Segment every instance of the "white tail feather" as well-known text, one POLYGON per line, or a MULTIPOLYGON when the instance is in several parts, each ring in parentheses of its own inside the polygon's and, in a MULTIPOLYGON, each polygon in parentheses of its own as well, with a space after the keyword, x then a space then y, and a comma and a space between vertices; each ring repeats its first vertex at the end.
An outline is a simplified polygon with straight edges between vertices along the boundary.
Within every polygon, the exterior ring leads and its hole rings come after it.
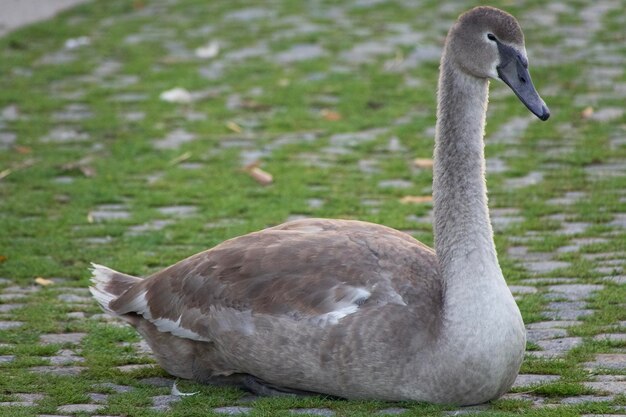
POLYGON ((106 289, 113 276, 117 272, 107 267, 98 264, 92 263, 92 276, 91 281, 93 285, 89 287, 90 292, 96 300, 107 313, 114 315, 117 315, 109 308, 109 304, 116 296, 107 291, 106 289))

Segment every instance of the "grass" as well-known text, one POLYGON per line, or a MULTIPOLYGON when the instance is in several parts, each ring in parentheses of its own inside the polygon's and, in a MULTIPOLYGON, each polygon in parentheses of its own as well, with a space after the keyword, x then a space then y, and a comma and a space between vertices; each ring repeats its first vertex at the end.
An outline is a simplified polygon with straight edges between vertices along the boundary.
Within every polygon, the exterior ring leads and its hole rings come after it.
MULTIPOLYGON (((256 5, 252 1, 210 2, 195 0, 156 2, 110 0, 83 5, 50 21, 37 24, 0 38, 0 110, 14 106, 20 117, 0 119, 0 132, 13 132, 18 139, 0 153, 0 274, 22 287, 33 285, 35 277, 64 278, 66 282, 26 294, 26 305, 0 317, 25 322, 21 328, 0 330, 0 355, 14 355, 15 361, 1 364, 0 401, 17 401, 14 393, 43 393, 47 396, 34 407, 2 407, 4 415, 56 414, 58 405, 86 402, 94 384, 109 382, 136 387, 131 393, 100 392, 111 394, 104 413, 134 416, 211 415, 213 407, 236 405, 244 393, 180 382, 182 391, 200 391, 161 414, 149 409, 151 396, 168 394, 168 389, 139 384, 139 379, 167 375, 157 367, 122 374, 115 366, 151 362, 130 346, 139 340, 135 331, 88 319, 68 320, 68 312, 100 313, 94 304, 75 305, 58 298, 69 290, 88 286, 88 263, 95 261, 132 274, 145 275, 232 237, 280 223, 294 215, 362 219, 405 230, 432 246, 432 228, 427 222, 412 220, 427 215, 431 206, 401 204, 402 196, 430 194, 432 173, 412 167, 412 158, 432 156, 437 61, 426 61, 411 69, 387 70, 386 61, 411 55, 414 43, 399 44, 361 64, 346 62, 341 54, 364 41, 397 35, 403 26, 423 34, 423 44, 440 47, 446 28, 466 5, 441 8, 439 2, 425 1, 414 6, 389 1, 364 8, 346 4, 275 1, 268 15, 243 24, 228 15, 256 5), (87 332, 79 347, 87 370, 78 377, 45 377, 31 374, 26 368, 42 365, 60 349, 74 346, 38 345, 41 333, 87 332), (259 151, 261 167, 274 176, 274 184, 263 188, 241 169, 241 147, 259 151), (318 44, 326 52, 317 59, 281 64, 274 57, 298 44, 318 44), (349 145, 347 153, 333 154, 333 134, 386 128, 370 140, 349 145), (175 86, 199 93, 204 97, 184 106, 161 101, 158 94, 175 86), (194 134, 196 139, 175 149, 155 149, 153 144, 178 128, 194 134), (220 66, 224 54, 262 44, 267 48, 262 55, 220 66), (193 57, 193 50, 214 38, 223 46, 217 59, 203 61, 193 57), (94 212, 109 204, 120 205, 128 217, 110 221, 93 221, 94 212), (60 143, 46 139, 55 128, 63 128, 86 138, 60 143), (161 229, 131 235, 128 228, 156 220, 171 221, 161 229), (164 215, 158 208, 175 205, 195 206, 197 211, 187 216, 164 215), (405 189, 378 187, 380 180, 409 180, 412 185, 405 189), (65 40, 87 36, 91 44, 67 51, 65 40), (294 17, 310 21, 316 28, 292 34, 303 23, 288 23, 294 17), (91 116, 75 119, 70 104, 80 104, 91 116), (363 172, 358 165, 365 160, 374 160, 374 172, 363 172), (401 152, 388 150, 393 136, 405 147, 401 152), (342 8, 344 19, 327 12, 333 7, 342 8), (233 105, 235 95, 246 105, 233 105), (298 139, 280 142, 288 134, 298 139), (184 169, 191 162, 200 169, 184 169)), ((610 225, 615 215, 626 212, 626 179, 622 172, 590 176, 589 169, 602 164, 625 164, 624 115, 604 121, 580 117, 585 108, 623 107, 621 96, 589 74, 603 65, 592 55, 573 58, 580 50, 567 45, 562 27, 579 25, 585 2, 569 1, 554 27, 533 22, 526 12, 543 8, 540 2, 527 1, 524 7, 499 0, 490 3, 516 13, 525 28, 535 83, 554 112, 548 123, 533 122, 510 144, 490 140, 513 117, 528 117, 525 109, 505 87, 494 84, 487 128, 486 156, 504 161, 508 170, 488 173, 491 207, 518 209, 522 220, 495 234, 504 275, 513 285, 533 276, 506 252, 521 241, 533 252, 552 252, 578 238, 603 238, 577 251, 555 256, 571 266, 542 275, 574 277, 580 282, 605 284, 589 303, 596 312, 568 332, 584 338, 584 344, 559 360, 526 359, 521 372, 561 375, 562 379, 532 391, 550 401, 591 392, 580 384, 587 376, 580 365, 596 353, 623 351, 624 343, 595 341, 591 338, 626 321, 626 286, 603 282, 603 276, 623 274, 623 261, 608 272, 598 270, 603 261, 588 255, 604 254, 619 261, 626 250, 626 229, 610 225), (506 182, 540 170, 545 175, 538 185, 511 189, 506 182), (589 223, 589 228, 572 236, 556 234, 563 222, 554 214, 563 214, 566 221, 589 223), (547 201, 575 190, 585 196, 566 206, 550 205, 547 201), (533 56, 544 56, 543 47, 555 52, 533 68, 533 56)), ((291 408, 329 408, 341 416, 370 415, 380 409, 402 406, 408 415, 438 415, 453 408, 410 403, 394 404, 314 398, 305 400, 263 399, 244 405, 253 407, 252 415, 287 415, 291 408)), ((533 408, 527 400, 496 400, 484 414, 560 416, 609 412, 608 404, 533 408)), ((585 49, 609 45, 613 57, 626 55, 620 13, 607 13, 585 49)), ((526 323, 543 321, 546 285, 538 284, 539 293, 525 296, 519 302, 526 323)), ((611 81, 616 86, 625 86, 624 71, 611 81)), ((617 397, 612 404, 624 404, 624 398, 617 397)))

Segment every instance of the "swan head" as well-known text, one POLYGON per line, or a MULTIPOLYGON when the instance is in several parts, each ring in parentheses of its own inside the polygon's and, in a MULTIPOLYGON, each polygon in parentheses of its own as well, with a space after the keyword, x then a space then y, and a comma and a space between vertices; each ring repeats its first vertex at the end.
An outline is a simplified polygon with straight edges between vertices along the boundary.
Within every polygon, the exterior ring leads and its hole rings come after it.
POLYGON ((486 6, 481 6, 470 10, 461 15, 455 25, 451 28, 447 41, 447 46, 454 62, 460 70, 474 77, 494 79, 502 81, 510 87, 526 107, 541 120, 547 120, 550 115, 550 111, 536 90, 532 82, 528 68, 528 60, 526 52, 523 33, 519 24, 513 16, 501 10, 486 6))

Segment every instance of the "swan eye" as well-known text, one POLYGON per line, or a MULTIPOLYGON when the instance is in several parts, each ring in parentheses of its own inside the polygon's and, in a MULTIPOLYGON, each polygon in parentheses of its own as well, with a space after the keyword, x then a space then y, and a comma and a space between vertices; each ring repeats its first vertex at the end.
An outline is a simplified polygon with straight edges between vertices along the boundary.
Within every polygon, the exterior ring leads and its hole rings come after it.
POLYGON ((497 40, 495 36, 496 35, 491 34, 493 33, 488 33, 487 36, 488 39, 492 41, 496 41, 497 40))

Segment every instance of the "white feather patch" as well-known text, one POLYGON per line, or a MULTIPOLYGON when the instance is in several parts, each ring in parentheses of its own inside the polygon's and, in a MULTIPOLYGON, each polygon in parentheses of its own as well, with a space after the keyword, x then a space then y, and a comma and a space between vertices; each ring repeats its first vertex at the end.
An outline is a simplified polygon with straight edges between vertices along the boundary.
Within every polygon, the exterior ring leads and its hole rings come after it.
POLYGON ((334 302, 335 306, 335 310, 310 318, 315 324, 323 326, 328 325, 335 325, 343 318, 358 311, 359 307, 371 296, 371 292, 363 288, 353 287, 348 290, 346 295, 341 299, 334 302))
POLYGON ((146 296, 146 290, 137 295, 133 300, 126 304, 123 313, 135 312, 141 315, 147 319, 151 319, 151 315, 146 296))
POLYGON ((177 321, 165 318, 148 319, 157 327, 158 331, 170 333, 178 337, 199 341, 203 341, 208 342, 210 340, 187 328, 181 326, 182 314, 177 321))
POLYGON ((358 305, 351 305, 341 309, 333 311, 317 316, 313 317, 311 320, 316 324, 321 326, 332 325, 338 324, 339 320, 350 314, 355 313, 358 309, 358 305))
POLYGON ((109 308, 109 304, 116 296, 108 292, 106 288, 110 281, 115 271, 107 267, 93 263, 92 264, 92 276, 91 281, 93 285, 89 287, 90 292, 105 311, 115 316, 115 313, 109 308))

